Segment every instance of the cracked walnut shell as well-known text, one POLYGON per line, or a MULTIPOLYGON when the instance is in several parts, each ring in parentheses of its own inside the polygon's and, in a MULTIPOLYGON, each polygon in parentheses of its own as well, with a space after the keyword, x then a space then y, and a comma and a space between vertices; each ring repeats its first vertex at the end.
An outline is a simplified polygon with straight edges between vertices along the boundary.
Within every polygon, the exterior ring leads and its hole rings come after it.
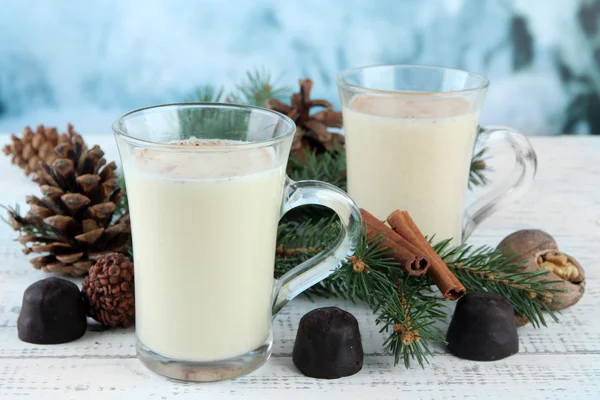
POLYGON ((564 290, 553 294, 552 298, 547 301, 549 308, 553 310, 561 310, 577 303, 584 294, 585 286, 585 273, 581 265, 572 257, 560 251, 556 242, 550 235, 540 230, 520 230, 506 237, 497 247, 504 255, 517 255, 519 260, 525 261, 525 271, 536 271, 545 268, 549 273, 541 276, 542 280, 559 281, 550 285, 551 288, 564 290))

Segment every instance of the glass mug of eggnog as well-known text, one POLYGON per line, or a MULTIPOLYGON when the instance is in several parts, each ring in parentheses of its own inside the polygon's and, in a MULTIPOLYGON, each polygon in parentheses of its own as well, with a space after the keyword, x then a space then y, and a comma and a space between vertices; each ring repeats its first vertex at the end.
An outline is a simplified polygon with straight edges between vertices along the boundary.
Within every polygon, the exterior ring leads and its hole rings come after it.
POLYGON ((334 186, 318 181, 295 182, 286 177, 286 165, 295 129, 294 121, 285 116, 266 109, 230 104, 189 103, 151 107, 130 112, 119 118, 113 126, 124 171, 131 219, 135 274, 137 357, 152 371, 173 379, 193 381, 215 381, 239 376, 259 368, 269 357, 272 344, 271 319, 289 300, 330 274, 356 247, 360 239, 361 221, 358 208, 344 192, 334 186), (293 269, 277 281, 273 278, 277 228, 280 217, 293 208, 310 204, 323 205, 336 211, 342 227, 339 237, 331 247, 293 269))
POLYGON ((489 81, 484 77, 470 72, 442 67, 407 65, 379 65, 348 70, 339 74, 337 83, 341 99, 346 143, 348 192, 357 204, 383 220, 396 209, 406 209, 426 236, 452 240, 453 244, 461 243, 470 235, 475 227, 505 201, 521 192, 534 177, 537 163, 535 153, 526 137, 513 129, 502 127, 480 127, 477 122, 489 81), (465 209, 470 166, 473 153, 486 146, 486 154, 493 154, 497 146, 509 147, 515 154, 515 166, 507 179, 465 209))

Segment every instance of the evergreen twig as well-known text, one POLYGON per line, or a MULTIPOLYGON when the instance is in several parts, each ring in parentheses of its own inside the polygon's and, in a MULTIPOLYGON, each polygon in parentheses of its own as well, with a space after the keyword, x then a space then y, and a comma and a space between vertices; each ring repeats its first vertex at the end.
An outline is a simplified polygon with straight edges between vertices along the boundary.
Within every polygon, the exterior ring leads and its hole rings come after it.
POLYGON ((224 93, 224 89, 225 88, 221 87, 217 90, 214 86, 209 85, 205 85, 197 88, 189 94, 184 97, 184 102, 219 102, 222 98, 224 93))
POLYGON ((47 238, 57 238, 62 236, 61 233, 50 226, 41 221, 38 223, 33 223, 25 219, 21 212, 18 203, 15 207, 5 206, 0 206, 7 211, 8 217, 1 217, 2 221, 9 225, 15 229, 18 229, 20 236, 33 236, 47 238))
POLYGON ((477 186, 486 186, 489 182, 485 174, 489 169, 485 161, 485 154, 487 149, 483 148, 475 154, 473 155, 470 168, 468 188, 472 189, 477 186))
POLYGON ((548 302, 559 289, 552 288, 551 284, 558 282, 539 279, 550 271, 545 270, 531 271, 523 271, 523 263, 516 262, 514 258, 504 256, 501 252, 486 246, 478 248, 463 244, 456 247, 450 247, 450 240, 444 240, 433 247, 469 292, 487 291, 501 294, 511 302, 516 314, 527 317, 534 327, 547 326, 543 313, 547 313, 551 318, 558 321, 556 314, 548 308, 548 302))
POLYGON ((195 89, 184 97, 184 102, 218 102, 223 100, 230 103, 244 104, 265 107, 267 102, 270 98, 283 99, 292 91, 286 87, 278 86, 277 81, 273 80, 272 75, 264 68, 256 68, 246 72, 245 79, 236 84, 234 90, 229 91, 225 96, 225 89, 222 85, 218 90, 215 86, 209 85, 204 85, 195 89))
POLYGON ((306 150, 305 155, 305 160, 302 161, 291 155, 288 162, 287 172, 290 178, 294 180, 318 180, 326 182, 345 190, 346 190, 346 155, 345 151, 328 151, 321 153, 306 150))
MULTIPOLYGON (((381 331, 389 334, 384 343, 384 349, 394 355, 395 363, 402 361, 407 368, 413 360, 423 367, 432 353, 430 347, 433 342, 444 342, 443 332, 439 329, 439 322, 446 320, 447 314, 443 305, 445 301, 432 287, 432 281, 427 277, 413 277, 408 275, 402 267, 391 259, 382 245, 382 237, 369 242, 365 233, 354 255, 329 278, 310 289, 308 293, 329 297, 338 297, 367 303, 377 315, 377 324, 383 325, 381 331)), ((551 288, 551 283, 539 278, 549 271, 522 271, 523 265, 489 247, 476 248, 464 244, 451 248, 449 238, 433 246, 436 251, 466 287, 468 292, 487 291, 501 294, 511 302, 517 314, 527 317, 535 328, 546 324, 543 313, 547 312, 556 321, 556 315, 545 305, 548 298, 557 290, 551 288)), ((299 263, 313 256, 330 243, 339 231, 339 225, 329 218, 316 221, 308 219, 294 228, 294 223, 290 222, 280 228, 276 266, 277 275, 281 275, 299 263)))
POLYGON ((246 79, 240 83, 236 85, 236 89, 227 96, 226 101, 239 104, 245 104, 266 107, 268 99, 274 98, 279 100, 288 96, 291 90, 286 87, 278 87, 277 82, 273 80, 271 75, 264 67, 255 69, 246 73, 246 79))

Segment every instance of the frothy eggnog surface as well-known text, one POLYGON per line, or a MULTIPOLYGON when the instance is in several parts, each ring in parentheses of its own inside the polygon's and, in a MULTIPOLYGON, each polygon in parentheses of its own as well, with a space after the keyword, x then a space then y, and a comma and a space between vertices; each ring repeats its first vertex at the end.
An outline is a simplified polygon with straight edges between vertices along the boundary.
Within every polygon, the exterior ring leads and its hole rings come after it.
POLYGON ((368 95, 358 95, 353 98, 349 107, 344 107, 343 114, 346 139, 348 187, 349 194, 359 205, 383 220, 395 209, 407 209, 425 235, 436 235, 437 239, 454 238, 453 244, 460 243, 469 168, 475 140, 479 113, 472 112, 470 103, 462 98, 440 97, 407 94, 399 97, 380 97, 368 95))
POLYGON ((255 349, 267 340, 270 330, 273 283, 274 253, 285 175, 284 166, 277 166, 272 148, 211 152, 207 147, 243 143, 196 139, 175 143, 185 147, 201 146, 204 150, 196 152, 173 152, 134 148, 130 163, 125 165, 127 190, 132 225, 135 262, 136 328, 139 340, 152 351, 169 358, 191 361, 215 361, 239 356, 255 349))

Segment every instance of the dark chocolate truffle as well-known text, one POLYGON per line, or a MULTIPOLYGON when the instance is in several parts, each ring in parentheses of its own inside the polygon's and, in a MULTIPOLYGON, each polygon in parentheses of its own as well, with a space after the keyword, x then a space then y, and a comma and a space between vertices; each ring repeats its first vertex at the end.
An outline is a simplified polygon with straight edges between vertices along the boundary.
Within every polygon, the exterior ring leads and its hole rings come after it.
POLYGON ((36 282, 28 287, 24 293, 22 306, 17 325, 19 339, 25 342, 37 344, 56 344, 69 342, 81 337, 86 332, 86 311, 83 299, 77 285, 64 279, 52 277, 36 282))
POLYGON ((293 361, 295 365, 304 375, 317 378, 332 379, 353 375, 362 369, 364 357, 358 322, 353 315, 336 307, 317 308, 304 315, 300 322, 293 350, 293 361))
POLYGON ((448 348, 451 353, 460 358, 477 361, 492 361, 502 359, 517 353, 519 349, 519 344, 514 311, 509 301, 501 295, 494 293, 481 292, 469 294, 462 297, 458 302, 447 333, 448 348))

